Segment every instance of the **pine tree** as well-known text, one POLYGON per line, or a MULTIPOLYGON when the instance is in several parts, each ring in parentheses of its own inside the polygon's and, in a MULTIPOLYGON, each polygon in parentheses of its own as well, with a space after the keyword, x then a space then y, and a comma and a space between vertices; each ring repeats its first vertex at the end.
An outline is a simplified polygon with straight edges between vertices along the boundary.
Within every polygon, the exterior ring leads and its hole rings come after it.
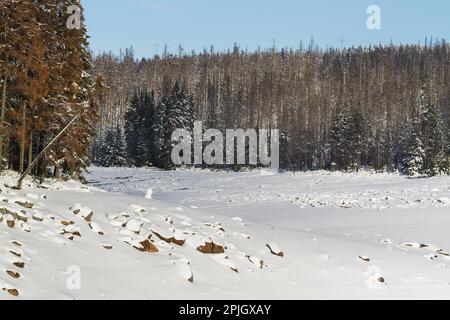
POLYGON ((21 1, 0 1, 0 69, 2 81, 2 107, 0 113, 0 160, 5 150, 10 151, 8 158, 11 167, 23 171, 54 137, 75 117, 79 119, 39 162, 33 173, 45 174, 47 165, 55 165, 55 175, 59 176, 61 170, 72 176, 79 176, 81 170, 89 164, 94 124, 97 119, 97 94, 100 87, 94 85, 90 72, 92 66, 88 49, 87 32, 83 22, 82 6, 79 0, 50 0, 44 1, 25 0, 21 1), (67 28, 67 8, 72 5, 77 5, 81 10, 81 27, 77 29, 67 28), (4 127, 4 123, 8 124, 7 131, 4 127))
POLYGON ((386 131, 385 138, 385 150, 384 155, 386 167, 387 172, 394 172, 398 169, 398 165, 397 161, 396 156, 398 152, 398 143, 395 139, 393 130, 392 125, 389 125, 386 131))
POLYGON ((367 126, 365 119, 362 114, 359 110, 354 110, 351 116, 350 131, 350 137, 351 141, 350 145, 351 161, 352 161, 351 165, 353 170, 358 170, 361 165, 362 157, 367 157, 366 153, 367 153, 368 148, 373 142, 373 137, 369 136, 367 126))
POLYGON ((45 85, 49 75, 48 66, 45 61, 45 52, 50 49, 45 45, 45 34, 40 21, 43 4, 34 2, 29 0, 20 1, 15 9, 14 16, 18 25, 17 34, 21 39, 22 50, 18 50, 15 56, 18 67, 17 80, 17 87, 22 96, 21 103, 14 111, 14 117, 18 120, 15 124, 16 128, 16 138, 19 143, 19 159, 18 168, 19 172, 23 171, 25 167, 25 149, 28 143, 29 149, 29 159, 31 159, 33 126, 34 122, 29 120, 36 116, 38 106, 47 94, 48 87, 45 85))
POLYGON ((144 101, 142 101, 138 126, 137 152, 136 156, 135 161, 137 167, 142 167, 147 166, 151 164, 151 153, 149 149, 149 145, 150 135, 148 129, 145 125, 146 121, 146 115, 144 112, 144 101))
POLYGON ((350 153, 352 152, 351 147, 351 137, 352 129, 351 118, 351 114, 348 108, 342 108, 334 117, 332 122, 330 134, 331 154, 332 162, 336 165, 338 169, 346 169, 351 165, 351 160, 350 153))
POLYGON ((98 162, 100 166, 107 167, 120 167, 127 166, 127 157, 126 146, 122 131, 118 125, 115 129, 109 130, 106 134, 105 141, 102 147, 100 152, 101 156, 98 162))
POLYGON ((18 38, 16 20, 14 17, 14 13, 18 4, 17 2, 9 1, 0 1, 0 66, 1 95, 0 98, 1 102, 0 117, 0 173, 3 169, 6 152, 5 151, 7 145, 6 140, 8 140, 7 130, 4 125, 5 119, 6 107, 9 90, 9 83, 11 80, 12 76, 18 72, 16 64, 14 62, 18 38))
POLYGON ((154 126, 155 142, 155 164, 160 167, 166 169, 170 169, 174 167, 174 165, 171 160, 171 153, 173 145, 171 140, 172 134, 176 129, 185 129, 192 132, 195 119, 195 105, 192 98, 186 94, 185 90, 181 88, 176 81, 171 91, 167 96, 163 97, 155 112, 155 122, 154 126))
POLYGON ((449 169, 445 151, 445 137, 440 110, 432 104, 426 104, 422 114, 422 137, 424 145, 425 160, 424 167, 425 173, 430 176, 449 173, 449 169))
POLYGON ((407 156, 404 161, 404 170, 407 175, 412 176, 418 175, 424 173, 424 167, 425 153, 423 144, 418 134, 414 133, 410 141, 408 148, 407 156))
POLYGON ((423 88, 419 94, 417 101, 417 106, 409 125, 405 149, 406 151, 403 162, 404 172, 409 175, 413 175, 424 174, 430 176, 441 174, 448 174, 450 170, 446 156, 445 149, 445 136, 440 111, 430 101, 423 88))
POLYGON ((151 165, 153 160, 154 150, 154 135, 153 128, 155 113, 154 93, 148 94, 150 93, 146 92, 142 95, 139 121, 138 126, 139 130, 137 146, 137 160, 138 166, 144 166, 151 165))
POLYGON ((131 164, 135 165, 138 154, 139 128, 139 111, 142 102, 137 92, 135 92, 133 96, 129 107, 125 115, 125 123, 124 127, 126 140, 127 150, 127 157, 130 163, 131 164))
POLYGON ((155 152, 154 144, 155 144, 153 127, 155 119, 155 110, 154 93, 143 92, 145 93, 135 94, 125 115, 125 132, 127 144, 127 151, 129 162, 139 167, 151 165, 153 161, 153 156, 155 152))
POLYGON ((356 110, 352 112, 349 108, 345 107, 336 114, 333 119, 330 133, 331 155, 333 163, 337 166, 338 169, 351 170, 357 170, 361 162, 361 156, 367 149, 368 144, 367 129, 365 124, 365 120, 360 112, 356 110))
POLYGON ((408 175, 411 176, 419 175, 424 173, 425 155, 424 149, 424 145, 422 139, 422 132, 421 115, 423 111, 424 105, 424 95, 421 94, 418 101, 418 105, 414 111, 411 119, 408 124, 407 131, 403 144, 402 149, 403 156, 402 157, 402 171, 408 175))
POLYGON ((59 158, 63 158, 64 162, 61 169, 66 173, 73 176, 79 176, 82 170, 88 166, 90 161, 96 122, 98 118, 98 106, 95 102, 95 85, 91 73, 92 66, 90 61, 91 59, 88 47, 88 40, 87 31, 84 23, 83 8, 79 0, 65 0, 57 4, 61 14, 58 18, 58 33, 61 37, 63 51, 59 54, 60 70, 62 77, 63 90, 57 97, 57 107, 54 111, 53 125, 57 131, 78 114, 83 116, 71 127, 69 132, 63 137, 55 147, 59 158), (67 20, 67 8, 71 5, 78 5, 81 11, 81 28, 69 29, 66 24, 67 20))

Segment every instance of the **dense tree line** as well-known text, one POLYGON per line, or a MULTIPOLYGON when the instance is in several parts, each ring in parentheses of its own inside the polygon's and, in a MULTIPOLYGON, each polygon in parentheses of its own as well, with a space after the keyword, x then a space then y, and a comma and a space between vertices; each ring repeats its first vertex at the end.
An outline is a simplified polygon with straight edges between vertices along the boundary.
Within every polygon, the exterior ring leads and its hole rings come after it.
POLYGON ((384 148, 383 159, 376 159, 377 162, 384 163, 384 170, 393 171, 399 170, 409 175, 427 175, 431 176, 450 173, 450 165, 448 155, 448 144, 440 110, 427 98, 425 90, 421 90, 418 96, 417 105, 401 136, 396 140, 392 139, 394 135, 391 127, 387 128, 385 137, 378 137, 372 134, 374 126, 366 121, 359 110, 350 111, 347 107, 341 110, 333 117, 330 134, 330 148, 331 166, 337 169, 356 170, 363 164, 367 164, 373 153, 376 153, 377 144, 382 143, 384 148))
POLYGON ((63 173, 76 177, 82 168, 88 166, 91 155, 92 138, 95 133, 97 114, 97 103, 100 99, 102 83, 100 78, 95 82, 91 76, 92 66, 88 45, 86 29, 83 23, 82 8, 79 0, 50 0, 46 1, 30 0, 0 1, 0 68, 1 90, 0 135, 0 170, 6 167, 22 172, 43 149, 53 137, 77 115, 81 114, 80 119, 71 126, 68 133, 62 136, 40 162, 34 173, 44 175, 48 173, 47 167, 53 167, 52 175, 59 176, 63 173), (72 13, 68 9, 75 4, 81 11, 79 28, 69 28, 68 21, 72 13))
POLYGON ((422 45, 377 46, 340 49, 319 49, 314 44, 296 49, 271 49, 252 52, 243 51, 237 46, 226 52, 217 52, 212 48, 201 53, 185 53, 181 47, 177 54, 164 53, 148 59, 136 60, 130 48, 119 56, 107 53, 94 57, 94 73, 103 75, 108 86, 104 102, 101 106, 101 120, 97 141, 100 146, 107 128, 125 125, 127 111, 136 90, 153 91, 152 99, 158 101, 171 90, 171 84, 177 81, 194 99, 196 119, 205 121, 208 127, 223 129, 244 128, 278 128, 281 132, 281 166, 289 170, 340 169, 356 169, 367 165, 378 170, 402 170, 408 173, 437 173, 444 170, 449 148, 450 102, 450 45, 443 41, 422 45), (427 100, 424 106, 420 101, 420 96, 427 100))
POLYGON ((170 91, 156 103, 153 93, 143 90, 134 94, 129 107, 125 115, 124 133, 122 133, 118 124, 114 130, 108 130, 99 151, 98 160, 99 164, 105 167, 131 165, 140 167, 145 166, 155 166, 166 169, 172 169, 174 165, 171 160, 172 143, 172 133, 177 129, 193 130, 195 118, 195 106, 192 99, 176 81, 170 91))

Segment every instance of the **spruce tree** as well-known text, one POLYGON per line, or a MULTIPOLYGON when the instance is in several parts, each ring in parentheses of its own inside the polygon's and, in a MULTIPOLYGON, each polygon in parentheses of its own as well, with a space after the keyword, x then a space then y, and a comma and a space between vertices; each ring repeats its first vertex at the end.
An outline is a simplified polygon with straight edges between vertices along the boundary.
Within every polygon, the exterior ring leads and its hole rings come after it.
POLYGON ((59 177, 60 169, 69 175, 76 176, 88 165, 90 159, 94 124, 97 119, 96 108, 96 92, 90 72, 92 66, 88 46, 86 29, 83 22, 83 8, 79 0, 52 0, 44 1, 25 0, 21 1, 0 1, 0 69, 2 81, 0 120, 0 160, 5 150, 11 151, 8 158, 10 167, 23 171, 54 137, 73 119, 79 115, 78 121, 52 147, 36 167, 43 173, 45 167, 52 164, 56 167, 55 175, 59 177), (81 11, 80 28, 70 29, 67 25, 68 15, 67 8, 72 5, 78 6, 81 11), (8 124, 6 132, 4 123, 8 124))
POLYGON ((14 62, 19 39, 17 22, 14 16, 18 3, 10 1, 0 1, 0 67, 0 80, 1 84, 0 99, 1 103, 0 108, 0 173, 3 169, 7 146, 6 140, 8 140, 8 132, 4 125, 6 113, 6 105, 10 90, 9 86, 11 79, 18 71, 17 66, 14 62))
POLYGON ((49 68, 45 60, 46 51, 50 49, 46 44, 45 34, 41 23, 43 4, 34 2, 29 0, 19 1, 14 13, 17 24, 16 34, 20 39, 21 50, 17 51, 15 56, 18 67, 17 78, 17 87, 21 94, 22 98, 20 103, 14 111, 14 118, 16 118, 15 127, 16 138, 19 144, 19 155, 18 168, 19 172, 23 172, 25 165, 26 146, 28 145, 30 154, 32 145, 32 136, 34 128, 34 121, 29 121, 37 116, 37 109, 39 105, 47 95, 48 89, 46 84, 49 74, 49 68))
POLYGON ((385 135, 384 155, 385 159, 386 169, 387 172, 395 172, 398 168, 398 164, 396 161, 396 155, 398 151, 398 144, 399 144, 395 139, 393 126, 392 125, 388 125, 385 135))
POLYGON ((409 175, 417 175, 422 174, 430 176, 441 174, 448 174, 450 169, 445 150, 446 140, 440 111, 429 99, 424 90, 420 91, 417 101, 417 106, 410 123, 408 127, 407 136, 405 146, 405 153, 403 162, 404 172, 409 175))
POLYGON ((105 140, 100 152, 101 156, 98 162, 100 166, 105 167, 122 167, 127 165, 127 159, 126 146, 122 131, 118 125, 116 128, 110 130, 106 132, 105 140))
POLYGON ((372 136, 368 135, 368 130, 366 121, 362 114, 359 110, 353 110, 351 117, 350 129, 351 149, 350 148, 351 156, 351 165, 353 170, 358 170, 361 165, 362 157, 366 157, 367 150, 370 145, 374 143, 372 136))
POLYGON ((138 146, 138 154, 139 152, 138 160, 141 165, 150 165, 153 163, 155 151, 155 140, 153 128, 154 123, 155 119, 155 107, 154 94, 152 91, 151 93, 145 92, 143 96, 142 103, 142 113, 138 146))
POLYGON ((127 158, 129 159, 129 163, 135 165, 138 153, 138 149, 139 121, 139 111, 141 103, 140 97, 136 91, 133 96, 129 107, 125 115, 125 123, 124 127, 126 140, 127 150, 127 158))
POLYGON ((351 116, 350 112, 348 108, 344 108, 337 113, 336 113, 334 117, 332 122, 330 134, 331 156, 332 162, 336 165, 338 169, 347 169, 350 164, 351 142, 352 144, 351 137, 352 128, 351 121, 351 116))
POLYGON ((361 156, 367 149, 368 140, 365 120, 359 111, 350 111, 350 108, 345 107, 335 114, 332 122, 330 134, 331 156, 332 162, 341 170, 357 170, 361 162, 361 156))
POLYGON ((192 132, 195 119, 195 105, 192 98, 186 94, 185 90, 179 86, 177 81, 168 95, 162 98, 155 112, 155 122, 154 126, 155 142, 155 164, 160 167, 166 169, 170 169, 174 167, 174 165, 171 160, 171 153, 173 145, 171 140, 172 134, 176 129, 185 129, 192 132))
POLYGON ((135 94, 132 99, 129 107, 125 115, 125 131, 127 146, 127 151, 129 162, 139 167, 151 165, 153 161, 153 156, 155 152, 154 142, 154 130, 155 112, 154 93, 143 92, 145 93, 135 94))
POLYGON ((446 158, 445 149, 445 135, 442 122, 441 114, 438 108, 431 104, 431 103, 426 104, 422 114, 422 138, 424 145, 425 161, 424 166, 424 170, 427 175, 432 176, 442 174, 447 174, 449 171, 448 163, 446 158))
POLYGON ((423 144, 419 134, 414 130, 412 135, 410 138, 407 151, 407 156, 404 161, 404 171, 407 175, 412 176, 418 175, 424 173, 424 169, 425 153, 423 144))
POLYGON ((95 84, 92 75, 92 68, 87 31, 84 21, 83 7, 79 0, 64 0, 62 8, 65 12, 60 26, 63 37, 64 54, 63 57, 62 71, 64 80, 64 104, 61 103, 59 111, 64 117, 64 124, 60 124, 59 127, 63 126, 71 119, 82 112, 80 119, 71 127, 69 132, 61 139, 60 144, 65 146, 63 170, 68 174, 77 176, 89 165, 90 161, 93 142, 93 137, 95 134, 95 124, 98 118, 98 105, 94 102, 95 89, 94 91, 95 84), (80 29, 67 29, 67 8, 72 5, 77 5, 81 11, 80 29))

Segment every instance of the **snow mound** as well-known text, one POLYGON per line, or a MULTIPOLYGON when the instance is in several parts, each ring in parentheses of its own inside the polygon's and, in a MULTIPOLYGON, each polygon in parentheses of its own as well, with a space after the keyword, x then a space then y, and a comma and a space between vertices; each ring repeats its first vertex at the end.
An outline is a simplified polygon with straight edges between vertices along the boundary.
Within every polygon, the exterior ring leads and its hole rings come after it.
POLYGON ((145 198, 148 199, 152 199, 153 191, 150 187, 146 192, 145 194, 145 198))

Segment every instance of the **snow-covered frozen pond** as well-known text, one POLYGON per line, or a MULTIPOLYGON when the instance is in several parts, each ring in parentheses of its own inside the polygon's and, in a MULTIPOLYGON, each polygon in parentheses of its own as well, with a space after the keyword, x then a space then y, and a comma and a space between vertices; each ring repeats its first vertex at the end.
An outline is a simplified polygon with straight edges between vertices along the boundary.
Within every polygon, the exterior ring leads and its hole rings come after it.
POLYGON ((87 177, 89 182, 87 186, 75 181, 46 181, 41 185, 29 178, 21 191, 10 188, 18 175, 8 171, 1 176, 2 182, 0 217, 0 269, 0 299, 307 299, 448 298, 450 294, 450 205, 448 200, 450 177, 412 179, 395 175, 361 173, 357 174, 327 173, 323 172, 273 175, 266 172, 235 173, 189 170, 167 172, 149 169, 113 168, 108 169, 92 167, 87 177))
POLYGON ((290 248, 289 257, 297 261, 276 274, 281 277, 292 277, 292 281, 298 284, 298 297, 360 297, 379 297, 384 298, 399 297, 444 298, 450 296, 450 260, 447 253, 450 248, 450 177, 414 178, 390 174, 374 174, 367 172, 352 174, 322 172, 273 174, 257 171, 240 173, 197 170, 184 170, 168 172, 150 169, 115 168, 111 169, 91 167, 88 177, 91 185, 110 191, 125 193, 143 197, 151 189, 152 198, 176 205, 185 206, 217 218, 225 216, 247 223, 253 233, 265 226, 283 237, 277 240, 281 246, 290 248), (374 278, 386 281, 381 286, 379 282, 371 284, 374 278), (296 272, 310 277, 295 277, 296 272))
POLYGON ((421 242, 438 241, 450 248, 450 236, 447 236, 447 228, 450 224, 450 177, 446 176, 430 178, 413 178, 391 174, 375 174, 367 172, 352 174, 323 172, 271 174, 259 171, 238 173, 202 170, 161 171, 153 169, 109 168, 91 167, 87 176, 90 184, 106 190, 140 196, 144 196, 149 189, 153 198, 167 202, 192 207, 209 213, 233 217, 238 216, 247 220, 272 226, 325 233, 350 237, 377 238, 383 235, 401 241, 409 237, 421 242))

